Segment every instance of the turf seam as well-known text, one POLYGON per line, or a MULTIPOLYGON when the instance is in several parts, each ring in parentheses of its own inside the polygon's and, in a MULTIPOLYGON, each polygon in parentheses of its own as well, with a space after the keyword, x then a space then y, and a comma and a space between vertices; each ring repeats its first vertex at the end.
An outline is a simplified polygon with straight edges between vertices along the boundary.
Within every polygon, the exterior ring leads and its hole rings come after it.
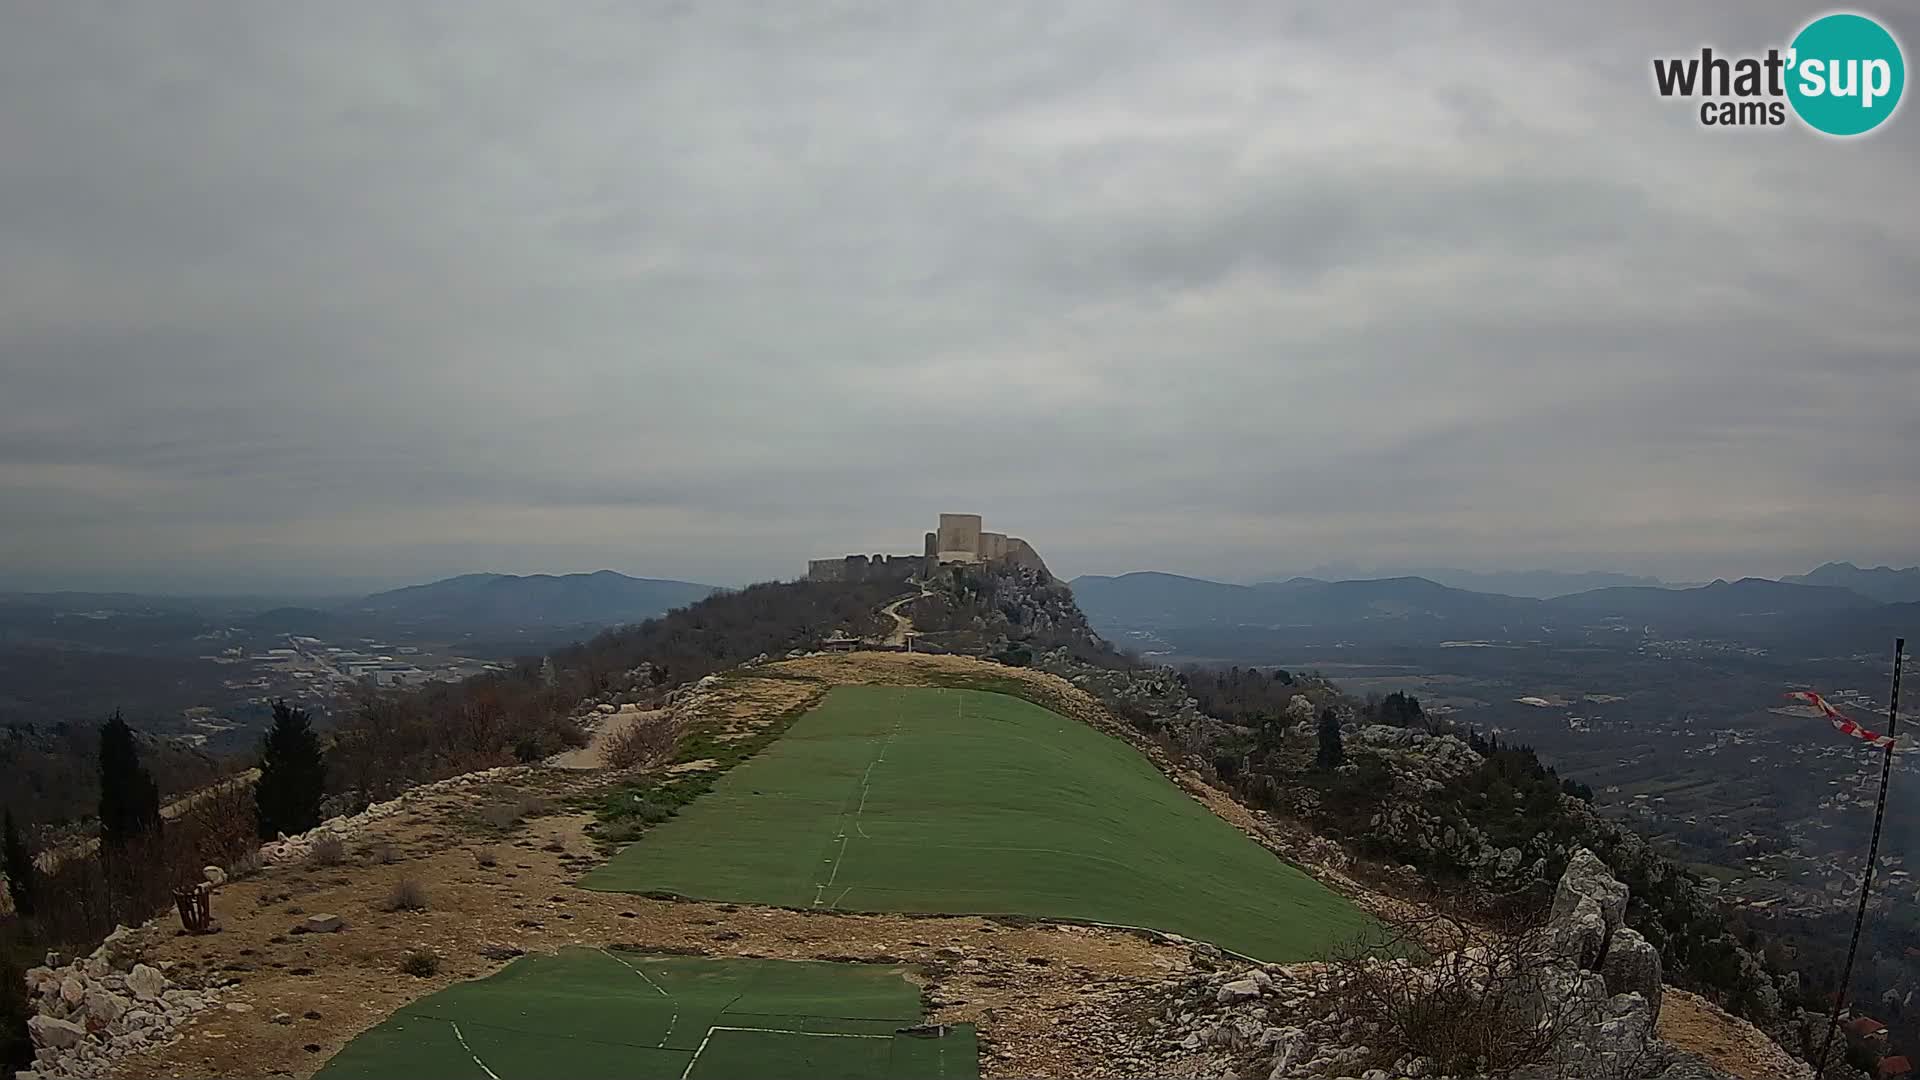
POLYGON ((456 1038, 467 1052, 477 1066, 492 1080, 501 1080, 472 1049, 465 1039, 457 1022, 447 1020, 456 1038))
POLYGON ((806 1037, 894 1040, 898 1033, 889 1035, 795 1031, 790 1029, 760 1028, 715 1025, 709 1027, 681 1075, 681 1080, 687 1080, 700 1057, 707 1047, 714 1034, 721 1031, 754 1032, 806 1037))
MULTIPOLYGON (((881 742, 877 755, 869 764, 863 776, 861 794, 854 819, 855 829, 864 838, 871 839, 864 831, 861 821, 870 791, 871 778, 874 768, 885 760, 886 750, 904 721, 903 717, 896 720, 893 728, 881 742)), ((826 883, 816 886, 816 895, 813 906, 818 908, 826 889, 833 887, 850 841, 843 825, 839 834, 840 848, 836 856, 832 871, 826 883)), ((832 911, 851 889, 850 885, 828 909, 832 911)))
POLYGON ((667 1042, 671 1037, 678 1020, 678 1001, 667 991, 638 968, 629 964, 602 947, 600 952, 630 970, 672 1003, 674 1009, 662 1038, 658 1044, 658 1048, 665 1048, 667 1042))
MULTIPOLYGON (((663 1050, 670 1053, 683 1053, 687 1051, 641 1043, 634 1043, 611 1039, 605 1039, 571 1033, 563 1036, 566 1040, 590 1043, 602 1046, 619 1047, 631 1050, 663 1050)), ((532 1029, 469 1019, 466 1025, 476 1028, 529 1036, 545 1036, 551 1033, 532 1029)), ((446 1018, 401 1009, 393 1015, 438 1021, 452 1025, 456 1022, 446 1018)))

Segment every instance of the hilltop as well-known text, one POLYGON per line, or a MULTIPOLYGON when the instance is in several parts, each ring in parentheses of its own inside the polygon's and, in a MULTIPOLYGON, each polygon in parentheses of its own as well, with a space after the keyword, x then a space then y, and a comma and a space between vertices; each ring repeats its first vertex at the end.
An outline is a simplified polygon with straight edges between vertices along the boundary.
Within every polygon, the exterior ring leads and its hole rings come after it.
MULTIPOLYGON (((922 979, 929 1023, 977 1032, 986 1075, 1209 1075, 1311 1049, 1317 1070, 1361 1065, 1368 1052, 1315 1018, 1315 969, 1256 965, 1160 926, 1155 901, 1207 902, 1177 882, 1126 900, 1124 882, 1087 896, 1136 905, 1139 929, 1101 928, 1008 893, 985 920, 951 904, 962 881, 911 872, 939 906, 860 902, 853 913, 759 895, 708 881, 705 899, 585 890, 630 850, 650 866, 680 832, 751 826, 777 780, 779 755, 852 752, 837 833, 794 867, 808 877, 842 869, 835 854, 913 822, 912 799, 952 802, 928 822, 964 833, 973 803, 995 806, 994 782, 1034 790, 1022 759, 994 757, 1022 742, 982 744, 978 765, 926 743, 948 766, 941 784, 872 785, 913 756, 883 731, 823 741, 832 687, 881 685, 1007 698, 970 721, 963 703, 953 733, 1050 740, 1048 724, 1086 725, 1066 761, 1131 754, 1206 820, 1307 874, 1332 896, 1396 925, 1444 889, 1543 904, 1583 844, 1598 844, 1636 897, 1597 940, 1645 931, 1637 956, 1745 1010, 1751 988, 1719 987, 1686 953, 1718 939, 1667 930, 1683 876, 1580 813, 1580 798, 1526 753, 1444 734, 1407 709, 1374 710, 1319 679, 1282 672, 1182 673, 1132 662, 1094 633, 1066 587, 1030 567, 958 568, 904 592, 885 582, 761 585, 460 685, 392 695, 334 741, 347 815, 270 852, 276 861, 215 893, 220 935, 141 938, 179 994, 180 1042, 112 1044, 120 1072, 309 1072, 357 1033, 445 1008, 420 997, 463 978, 522 970, 511 958, 581 944, 633 965, 652 948, 723 957, 799 957, 904 964, 922 979), (1195 1013, 1183 1004, 1197 976, 1222 1004, 1248 979, 1305 1035, 1195 1013), (567 743, 587 740, 587 756, 512 764, 529 723, 567 743), (1349 747, 1346 765, 1317 772, 1310 717, 1332 711, 1349 747), (1524 789, 1517 801, 1449 804, 1433 798, 1499 777, 1524 789), (979 655, 915 656, 881 647, 901 632, 895 617, 910 619, 915 640, 979 655), (1530 840, 1490 828, 1517 807, 1548 817, 1530 840), (872 651, 821 655, 813 647, 823 640, 867 640, 872 651), (671 740, 632 758, 633 734, 665 732, 671 740), (1388 795, 1403 805, 1390 823, 1365 824, 1388 795)), ((1663 1061, 1692 1044, 1650 1041, 1657 1009, 1645 1009, 1634 1038, 1663 1061)), ((1073 904, 1074 877, 1045 878, 1058 860, 1038 860, 1028 880, 1073 904)), ((1077 846, 1100 845, 1104 823, 1092 800, 1077 846)), ((870 891, 888 860, 864 861, 844 869, 870 891)), ((1599 1003, 1624 982, 1570 974, 1599 1003)), ((1271 904, 1281 892, 1238 886, 1222 899, 1271 904)), ((1719 1075, 1778 1075, 1722 1056, 1719 1075)), ((1055 828, 1051 816, 1024 811, 1034 833, 1055 828)), ((917 832, 904 857, 936 858, 917 832)), ((1131 795, 1135 815, 1158 796, 1131 795)), ((74 1011, 55 1003, 48 1023, 74 1011)))
POLYGON ((348 605, 350 610, 375 614, 406 622, 453 625, 469 632, 503 627, 605 625, 642 621, 697 601, 717 592, 716 587, 675 580, 635 578, 606 569, 592 573, 516 575, 489 573, 468 574, 374 594, 348 605))

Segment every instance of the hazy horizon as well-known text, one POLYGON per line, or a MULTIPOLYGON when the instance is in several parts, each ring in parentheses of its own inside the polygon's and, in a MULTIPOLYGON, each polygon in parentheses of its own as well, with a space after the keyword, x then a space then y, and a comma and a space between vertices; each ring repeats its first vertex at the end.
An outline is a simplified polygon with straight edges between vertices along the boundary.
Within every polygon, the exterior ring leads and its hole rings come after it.
MULTIPOLYGON (((141 579, 112 577, 34 582, 0 577, 0 593, 122 593, 169 597, 259 597, 287 599, 337 600, 470 574, 567 575, 613 570, 631 577, 676 580, 729 588, 770 580, 790 580, 804 575, 803 565, 734 580, 711 580, 606 566, 504 570, 493 568, 470 568, 412 578, 291 578, 262 580, 213 578, 142 584, 141 579)), ((1719 578, 1730 581, 1745 577, 1775 578, 1806 573, 1827 562, 1851 562, 1865 570, 1884 565, 1897 570, 1917 564, 1871 564, 1840 557, 1772 573, 1715 573, 1693 578, 1678 578, 1593 567, 1559 568, 1532 566, 1486 567, 1390 565, 1376 566, 1320 565, 1233 576, 1213 575, 1165 566, 1146 566, 1109 570, 1062 570, 1058 565, 1050 566, 1063 580, 1088 575, 1113 577, 1133 573, 1158 573, 1237 584, 1279 581, 1301 576, 1335 580, 1422 576, 1434 573, 1614 575, 1653 578, 1668 586, 1693 586, 1719 578)))
MULTIPOLYGON (((750 12, 703 6, 624 8, 590 18, 487 2, 434 11, 355 2, 310 9, 191 4, 100 12, 68 4, 19 9, 0 45, 0 388, 0 586, 209 593, 367 591, 473 571, 626 573, 726 585, 800 574, 808 557, 913 550, 940 510, 983 513, 989 528, 1030 539, 1061 576, 1152 569, 1244 582, 1326 563, 1609 571, 1688 581, 1803 573, 1826 561, 1919 563, 1920 219, 1907 190, 1920 162, 1920 118, 1909 105, 1879 133, 1848 142, 1785 129, 1703 130, 1689 107, 1652 92, 1652 57, 1782 44, 1811 10, 1775 0, 1716 10, 1638 1, 1574 10, 1515 3, 1393 12, 1323 2, 1283 10, 1224 4, 1066 5, 1026 19, 952 4, 750 12)), ((1874 12, 1908 42, 1920 42, 1920 13, 1874 12)))

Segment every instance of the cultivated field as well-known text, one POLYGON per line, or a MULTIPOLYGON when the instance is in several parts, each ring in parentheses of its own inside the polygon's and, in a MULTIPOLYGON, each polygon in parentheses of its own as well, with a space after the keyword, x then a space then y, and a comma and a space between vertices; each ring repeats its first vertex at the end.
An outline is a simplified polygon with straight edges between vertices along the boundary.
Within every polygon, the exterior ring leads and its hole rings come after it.
POLYGON ((344 1048, 318 1076, 327 1080, 416 1077, 512 1080, 524 1077, 625 1077, 640 1080, 719 1080, 731 1077, 844 1077, 853 1080, 900 1076, 971 1078, 979 1074, 972 1028, 922 1029, 920 992, 897 967, 750 959, 721 960, 575 947, 554 955, 522 958, 488 979, 458 984, 406 1007, 344 1048))
POLYGON ((978 691, 908 687, 839 686, 771 746, 725 775, 711 791, 582 880, 585 887, 822 910, 1018 915, 1092 921, 1178 932, 1268 961, 1304 960, 1367 930, 1369 921, 1343 899, 1279 860, 1172 785, 1130 746, 1019 698, 978 691))

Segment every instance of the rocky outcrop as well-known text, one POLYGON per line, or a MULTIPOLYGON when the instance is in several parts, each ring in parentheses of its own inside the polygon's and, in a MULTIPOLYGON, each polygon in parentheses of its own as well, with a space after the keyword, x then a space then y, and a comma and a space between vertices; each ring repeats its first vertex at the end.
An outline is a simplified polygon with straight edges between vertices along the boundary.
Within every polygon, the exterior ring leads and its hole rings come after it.
POLYGON ((1533 1059, 1511 1075, 1517 1080, 1602 1077, 1612 1080, 1731 1080, 1728 1074, 1663 1042, 1655 1032, 1662 994, 1660 956, 1643 937, 1623 924, 1628 892, 1589 851, 1576 851, 1558 885, 1549 922, 1540 933, 1515 942, 1481 944, 1418 964, 1399 959, 1237 968, 1196 955, 1198 971, 1169 979, 1152 1022, 1165 1072, 1204 1077, 1337 1078, 1372 1080, 1442 1076, 1445 1070, 1421 1046, 1397 1044, 1392 1032, 1357 1006, 1348 981, 1361 974, 1416 998, 1426 986, 1482 999, 1461 1002, 1517 1032, 1551 1031, 1533 1059))
POLYGON ((24 980, 34 1011, 26 1023, 36 1049, 32 1068, 17 1073, 21 1080, 37 1080, 41 1077, 89 1077, 105 1075, 115 1059, 170 1041, 174 1032, 194 1015, 216 1003, 212 991, 179 985, 160 969, 142 962, 147 931, 119 927, 89 957, 62 966, 57 955, 48 954, 48 965, 28 970, 24 980))

